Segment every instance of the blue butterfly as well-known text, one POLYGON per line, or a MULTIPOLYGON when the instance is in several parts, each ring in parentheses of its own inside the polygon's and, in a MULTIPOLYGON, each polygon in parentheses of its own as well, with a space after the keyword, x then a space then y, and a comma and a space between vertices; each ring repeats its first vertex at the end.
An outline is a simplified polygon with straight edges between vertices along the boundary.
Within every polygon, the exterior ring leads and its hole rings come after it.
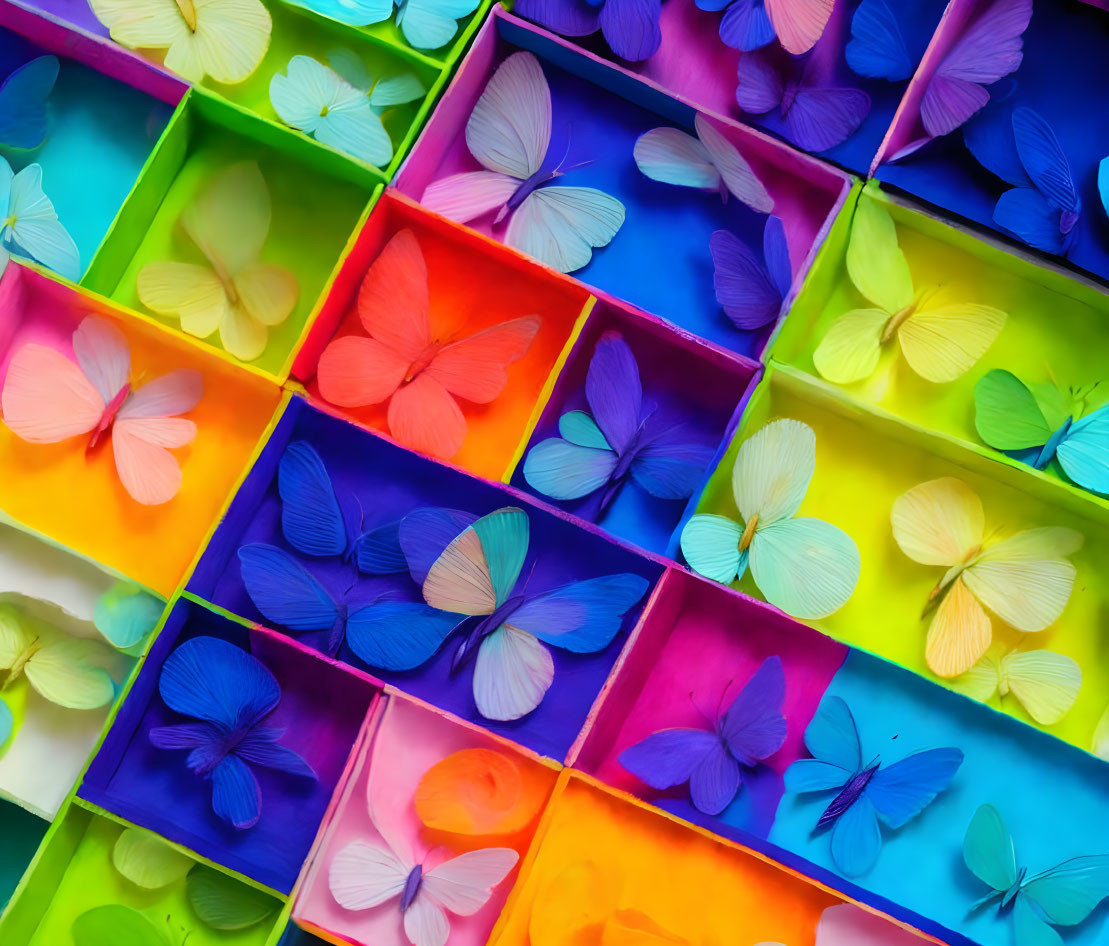
POLYGON ((966 867, 991 889, 972 909, 995 903, 999 910, 1012 910, 1015 946, 1062 946, 1063 940, 1053 926, 1072 926, 1083 922, 1109 893, 1109 855, 1082 856, 1070 859, 1055 867, 1029 877, 1026 867, 1018 868, 1013 841, 999 813, 990 805, 983 805, 975 813, 965 836, 963 854, 966 867))
POLYGON ((585 394, 592 413, 577 411, 568 412, 559 419, 560 438, 549 438, 535 445, 528 453, 522 469, 526 480, 536 491, 559 501, 580 499, 604 488, 599 507, 603 513, 628 477, 656 498, 675 500, 690 497, 712 457, 712 449, 682 440, 679 427, 663 423, 656 408, 644 403, 638 367, 630 348, 617 331, 608 331, 599 339, 587 374, 585 394))
POLYGON ((763 242, 764 263, 760 263, 753 252, 728 230, 714 231, 710 238, 710 252, 714 265, 714 287, 717 300, 728 317, 740 330, 754 330, 775 321, 781 313, 783 303, 791 288, 792 270, 783 223, 780 218, 769 214, 764 227, 763 242))
POLYGON ((48 128, 46 105, 59 73, 59 60, 53 56, 41 56, 19 67, 8 76, 0 87, 0 145, 18 150, 31 150, 40 146, 45 139, 48 128))
POLYGON ((853 71, 862 76, 895 82, 911 78, 924 50, 911 54, 896 15, 886 0, 862 0, 853 15, 851 25, 852 37, 845 49, 846 60, 853 71))
POLYGON ((964 759, 961 749, 943 748, 921 751, 885 767, 878 758, 864 765, 856 724, 846 703, 838 697, 827 697, 821 703, 805 733, 805 746, 814 758, 796 761, 785 773, 785 788, 792 793, 837 792, 817 822, 817 829, 831 828, 831 855, 838 870, 846 876, 857 876, 869 870, 878 858, 882 843, 880 821, 896 830, 920 813, 951 781, 964 759))
POLYGON ((216 815, 239 830, 254 826, 261 816, 261 791, 250 766, 260 766, 315 780, 316 772, 302 756, 278 742, 285 730, 263 725, 266 718, 278 705, 282 696, 279 685, 272 673, 252 655, 222 639, 198 636, 181 644, 166 658, 159 680, 159 695, 171 710, 199 721, 150 729, 149 741, 159 749, 173 750, 191 749, 185 763, 196 775, 212 781, 212 806, 216 815))
MULTIPOLYGON (((410 45, 421 50, 437 49, 449 43, 457 33, 459 20, 470 15, 477 7, 480 0, 396 0, 396 24, 410 45)), ((344 23, 359 26, 366 26, 387 20, 393 12, 394 0, 292 0, 296 4, 344 23)))
POLYGON ((1013 187, 999 197, 993 213, 994 222, 1029 245, 1044 251, 1065 256, 1072 249, 1077 237, 1082 203, 1068 160, 1049 123, 1031 108, 1020 106, 1013 108, 1001 104, 985 110, 964 128, 964 141, 977 161, 1013 187))
POLYGON ((715 816, 729 806, 743 786, 743 768, 750 769, 780 750, 787 734, 787 724, 781 710, 785 695, 785 680, 780 657, 774 656, 766 659, 740 692, 727 710, 715 721, 713 731, 679 728, 661 730, 624 750, 619 757, 621 766, 650 786, 662 790, 688 782, 693 805, 701 812, 715 816))

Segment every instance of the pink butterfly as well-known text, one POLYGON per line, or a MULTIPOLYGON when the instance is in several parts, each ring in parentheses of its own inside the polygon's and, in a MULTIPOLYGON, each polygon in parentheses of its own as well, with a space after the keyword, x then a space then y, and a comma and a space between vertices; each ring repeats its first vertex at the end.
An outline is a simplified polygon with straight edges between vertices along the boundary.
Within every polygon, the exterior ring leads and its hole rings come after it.
POLYGON ((0 401, 5 423, 20 438, 31 443, 55 443, 88 434, 87 451, 91 451, 110 433, 117 472, 125 489, 139 503, 156 506, 172 499, 181 487, 182 475, 176 458, 166 449, 184 446, 196 437, 196 423, 177 416, 197 405, 203 393, 200 373, 186 370, 172 372, 135 389, 131 382, 130 352, 125 338, 116 326, 101 317, 87 316, 73 333, 74 361, 52 348, 36 344, 25 344, 11 357, 0 401))

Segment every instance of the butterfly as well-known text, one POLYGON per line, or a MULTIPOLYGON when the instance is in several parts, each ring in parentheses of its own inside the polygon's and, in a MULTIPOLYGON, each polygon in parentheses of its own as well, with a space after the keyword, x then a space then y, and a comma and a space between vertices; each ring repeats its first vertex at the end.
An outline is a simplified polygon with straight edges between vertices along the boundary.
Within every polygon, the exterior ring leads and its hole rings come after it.
POLYGON ((706 117, 698 112, 695 118, 696 138, 676 127, 659 127, 643 133, 634 144, 633 156, 640 171, 651 180, 718 193, 726 203, 729 192, 755 212, 770 213, 774 207, 774 202, 753 170, 734 145, 712 125, 706 117))
POLYGON ((1053 927, 1077 925, 1085 920, 1109 893, 1109 854, 1077 857, 1029 877, 1027 868, 1018 868, 1013 840, 1000 815, 993 806, 986 804, 978 808, 968 827, 963 846, 964 863, 974 876, 992 890, 975 905, 974 910, 995 903, 999 911, 1011 912, 1014 946, 1062 946, 1063 939, 1053 927))
POLYGON ((851 21, 851 39, 845 47, 845 57, 850 68, 859 75, 895 82, 911 79, 923 51, 910 52, 896 15, 887 0, 862 0, 856 8, 851 21))
POLYGON ((989 92, 984 88, 1017 70, 1022 60, 1022 36, 1029 23, 1033 9, 1032 0, 994 0, 993 4, 967 28, 943 57, 928 82, 921 100, 920 115, 927 134, 932 137, 946 135, 968 120, 990 100, 989 92))
POLYGON ((265 725, 266 719, 280 703, 281 693, 277 679, 256 657, 222 639, 200 636, 181 643, 164 662, 158 684, 160 696, 168 708, 197 722, 151 728, 148 738, 155 747, 165 750, 190 750, 185 763, 198 777, 212 781, 212 810, 222 820, 240 831, 255 826, 261 817, 262 794, 251 766, 259 766, 314 780, 318 777, 305 758, 279 742, 285 730, 265 725))
POLYGON ((1096 726, 1092 743, 1092 751, 1098 757, 1109 761, 1109 708, 1108 706, 1096 726))
POLYGON ((756 585, 769 603, 800 619, 822 618, 839 609, 849 599, 857 582, 861 562, 855 542, 840 529, 819 519, 796 517, 815 470, 815 434, 810 426, 792 419, 778 419, 763 426, 739 448, 732 475, 733 494, 743 525, 720 515, 697 514, 683 527, 680 542, 684 557, 694 571, 722 584, 729 584, 750 568, 756 585))
POLYGON ((620 201, 594 188, 551 186, 562 170, 543 170, 551 136, 552 114, 550 90, 537 57, 523 50, 505 58, 487 84, 466 125, 466 144, 472 155, 486 170, 456 174, 431 183, 421 198, 426 208, 464 224, 497 209, 497 224, 508 215, 505 243, 566 274, 589 264, 593 248, 608 245, 624 223, 625 209, 620 201))
POLYGON ((714 286, 716 298, 727 316, 739 330, 753 330, 774 322, 779 316, 792 284, 792 270, 784 227, 780 217, 769 215, 763 233, 763 262, 741 241, 729 231, 717 230, 710 236, 710 252, 714 266, 714 286))
POLYGON ((963 760, 963 752, 956 748, 939 748, 916 752, 892 764, 883 765, 878 757, 864 765, 859 737, 853 714, 840 697, 825 697, 805 732, 804 742, 812 758, 795 761, 785 772, 785 790, 799 794, 833 791, 837 793, 818 820, 817 829, 831 828, 831 855, 836 868, 846 876, 858 876, 868 871, 878 859, 882 843, 881 821, 895 831, 916 816, 949 786, 963 760))
POLYGON ((1002 699, 1012 693, 1035 721, 1043 725, 1052 725, 1064 717, 1075 704, 1080 690, 1082 676, 1080 666, 1069 657, 1046 650, 1012 651, 1002 654, 988 652, 970 670, 952 680, 952 687, 959 692, 981 702, 987 702, 997 695, 1002 699))
POLYGON ((661 8, 660 0, 563 0, 520 0, 513 8, 514 13, 539 24, 554 32, 569 36, 586 36, 600 30, 611 51, 619 58, 634 62, 640 62, 653 56, 659 49, 661 42, 661 29, 659 23, 661 8))
POLYGON ((441 526, 442 512, 433 509, 404 517, 399 534, 414 579, 421 583, 425 602, 441 611, 480 618, 459 643, 452 662, 452 672, 474 658, 473 693, 478 712, 487 719, 503 721, 520 718, 536 708, 553 682, 554 662, 547 645, 583 655, 606 649, 620 629, 625 615, 645 594, 650 584, 641 576, 625 573, 572 582, 542 594, 528 594, 518 581, 528 552, 529 520, 522 508, 503 507, 479 519, 443 547, 434 535, 441 526))
POLYGON ((206 76, 219 83, 236 84, 244 81, 258 68, 269 48, 272 24, 270 15, 260 0, 89 0, 93 13, 109 30, 112 39, 130 49, 165 50, 163 61, 167 68, 193 83, 200 83, 206 76))
POLYGON ((15 174, 6 159, 0 156, 0 275, 4 271, 11 256, 30 259, 73 281, 80 278, 80 257, 76 244, 60 221, 53 205, 42 188, 42 167, 32 163, 15 174))
POLYGON ((975 385, 975 426, 983 441, 998 450, 1013 451, 1032 449, 1037 451, 1030 463, 1037 469, 1044 469, 1054 458, 1068 477, 1083 488, 1100 493, 1109 493, 1109 404, 1083 415, 1085 396, 1068 396, 1053 385, 1027 385, 1010 372, 996 369, 985 374, 975 385))
POLYGON ((1081 548, 1083 536, 1072 529, 1051 527, 1025 530, 1000 541, 988 541, 984 535, 985 523, 981 500, 962 480, 946 477, 918 484, 900 496, 893 504, 891 519, 896 543, 909 558, 921 564, 944 567, 946 571, 930 593, 925 611, 937 607, 928 632, 925 657, 929 668, 940 677, 954 677, 969 670, 987 651, 992 641, 992 625, 984 606, 1020 632, 1042 632, 1059 617, 1069 599, 1077 570, 1066 557, 1081 548))
POLYGON ((679 425, 668 425, 654 405, 644 402, 638 367, 630 348, 618 332, 606 331, 598 341, 587 373, 585 393, 591 412, 573 411, 562 415, 559 421, 560 438, 547 438, 530 449, 522 467, 526 481, 537 491, 556 500, 576 500, 604 488, 600 503, 603 512, 628 478, 656 498, 675 500, 689 497, 712 458, 713 449, 682 440, 679 425))
POLYGON ((1002 331, 1007 314, 995 307, 972 303, 957 303, 925 308, 927 293, 916 293, 907 259, 898 244, 897 231, 890 213, 874 200, 863 199, 857 204, 846 255, 846 269, 852 283, 874 308, 852 309, 834 322, 814 352, 813 361, 818 372, 829 381, 845 385, 867 378, 876 370, 883 347, 896 339, 908 364, 920 377, 935 383, 949 382, 968 372, 1002 331))
POLYGON ((779 115, 772 117, 772 129, 805 151, 822 152, 836 146, 856 132, 870 110, 870 97, 862 90, 846 88, 827 88, 817 83, 810 74, 809 64, 796 62, 773 51, 760 50, 740 56, 736 102, 743 112, 760 116, 777 109, 779 115))
POLYGON ((121 831, 112 847, 111 858, 113 866, 122 877, 144 890, 159 890, 184 879, 196 862, 190 857, 180 852, 167 842, 156 835, 135 827, 126 827, 121 831))
POLYGON ((524 358, 541 326, 541 317, 534 315, 511 320, 451 342, 433 337, 429 323, 428 273, 423 254, 414 234, 406 228, 392 237, 366 274, 357 302, 359 319, 369 338, 351 334, 332 340, 321 355, 316 373, 321 397, 342 407, 365 407, 388 401, 387 423, 392 436, 405 446, 446 460, 454 456, 464 443, 467 425, 456 398, 488 405, 500 395, 507 382, 506 366, 524 358))
POLYGON ((778 751, 785 741, 788 726, 781 710, 785 695, 785 679, 780 658, 775 656, 765 659, 727 709, 713 722, 713 731, 683 728, 664 729, 629 747, 620 754, 619 761, 624 768, 653 788, 662 790, 688 782, 692 804, 704 814, 717 816, 730 805, 743 787, 744 769, 751 769, 778 751))
POLYGON ((921 946, 928 941, 918 934, 898 925, 883 917, 852 903, 843 902, 824 909, 817 925, 814 946, 921 946))
POLYGON ((203 339, 219 331, 221 344, 229 353, 246 362, 258 358, 266 348, 268 328, 285 322, 295 306, 300 292, 295 276, 282 266, 257 262, 271 226, 271 200, 265 180, 256 162, 240 162, 223 168, 208 179, 180 217, 185 232, 207 260, 208 265, 180 262, 156 262, 145 265, 138 274, 137 290, 140 301, 155 314, 178 317, 183 331, 203 339))
POLYGON ((1066 255, 1075 245, 1082 205, 1075 179, 1068 160, 1051 126, 1038 112, 1026 107, 987 109, 964 128, 964 141, 978 162, 1013 187, 999 197, 993 212, 993 221, 1029 245, 1047 252, 1066 255))
POLYGON ((202 395, 202 378, 195 370, 177 370, 138 387, 132 380, 129 349, 123 334, 112 322, 97 316, 86 316, 73 333, 74 361, 55 349, 32 343, 21 346, 11 359, 0 398, 5 423, 19 438, 32 443, 56 443, 88 434, 86 454, 110 434, 116 470, 123 485, 132 498, 143 505, 159 505, 174 499, 182 484, 182 472, 170 449, 187 445, 196 437, 196 423, 179 416, 195 407, 202 395))
POLYGON ((37 148, 44 142, 48 129, 47 102, 59 74, 60 66, 58 59, 53 56, 40 56, 20 66, 11 72, 0 87, 0 144, 9 149, 28 150, 37 148))
POLYGON ((720 38, 728 46, 746 52, 761 48, 777 39, 788 53, 796 55, 809 51, 821 37, 833 10, 835 0, 697 0, 697 8, 707 11, 726 10, 719 27, 720 38))
MULTIPOLYGON (((417 49, 428 50, 441 48, 451 41, 458 31, 458 20, 465 18, 475 11, 479 0, 396 0, 396 24, 409 44, 417 49)), ((295 4, 342 22, 357 26, 366 26, 387 20, 393 14, 394 0, 292 0, 295 4)))
POLYGON ((94 608, 93 621, 96 628, 112 646, 121 651, 133 655, 141 653, 144 641, 159 622, 164 606, 164 602, 126 582, 118 582, 98 598, 94 608))
POLYGON ((407 82, 401 100, 395 100, 402 87, 394 81, 390 84, 382 83, 369 94, 348 81, 337 69, 331 68, 306 55, 297 55, 290 60, 285 74, 277 73, 272 78, 269 91, 271 104, 282 121, 327 145, 372 165, 386 166, 393 158, 393 145, 377 109, 410 101, 424 93, 418 81, 413 89, 407 82))
POLYGON ((496 847, 473 850, 429 866, 426 853, 419 861, 409 845, 395 832, 387 832, 385 824, 375 814, 373 800, 370 796, 368 803, 370 819, 381 841, 357 840, 342 847, 331 860, 328 878, 331 895, 346 910, 366 910, 397 900, 405 938, 414 946, 445 946, 452 930, 446 913, 471 917, 484 907, 496 888, 516 865, 519 855, 512 848, 496 847))
POLYGON ((219 870, 198 863, 189 872, 186 878, 186 898, 193 914, 210 929, 222 931, 238 931, 254 926, 271 917, 280 909, 280 903, 261 889, 241 882, 219 870))

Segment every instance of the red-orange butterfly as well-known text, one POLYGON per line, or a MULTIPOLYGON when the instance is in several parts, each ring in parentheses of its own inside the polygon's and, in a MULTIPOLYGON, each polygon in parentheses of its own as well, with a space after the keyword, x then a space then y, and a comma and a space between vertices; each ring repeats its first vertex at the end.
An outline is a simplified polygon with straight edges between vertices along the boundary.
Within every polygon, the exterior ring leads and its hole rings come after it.
POLYGON ((401 444, 447 460, 458 452, 466 435, 466 420, 455 398, 482 404, 495 400, 507 383, 507 366, 524 357, 541 325, 540 316, 527 316, 499 324, 460 340, 447 343, 432 336, 429 324, 428 270, 420 247, 411 230, 401 230, 390 240, 368 271, 358 297, 357 308, 361 324, 370 337, 346 336, 333 340, 321 355, 317 374, 321 397, 343 407, 365 407, 389 401, 387 417, 390 433, 401 444))
POLYGON ((139 388, 132 385, 129 347, 123 335, 113 323, 93 315, 84 318, 72 336, 76 362, 53 348, 31 343, 20 347, 10 361, 0 401, 6 425, 20 438, 31 443, 55 443, 88 433, 90 451, 110 432, 116 468, 123 486, 137 502, 154 506, 171 500, 181 487, 182 475, 177 459, 167 449, 187 445, 197 435, 195 422, 178 416, 196 406, 202 395, 202 379, 197 371, 181 370, 159 377, 139 388))

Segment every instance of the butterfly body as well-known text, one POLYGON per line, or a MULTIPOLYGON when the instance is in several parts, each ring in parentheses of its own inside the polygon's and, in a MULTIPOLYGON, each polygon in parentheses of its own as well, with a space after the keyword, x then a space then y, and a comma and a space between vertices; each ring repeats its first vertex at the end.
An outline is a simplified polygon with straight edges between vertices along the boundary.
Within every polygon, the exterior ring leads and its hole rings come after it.
POLYGON ((876 760, 851 778, 836 797, 829 804, 818 820, 816 829, 823 829, 835 824, 862 796, 873 777, 880 768, 880 762, 876 760))

